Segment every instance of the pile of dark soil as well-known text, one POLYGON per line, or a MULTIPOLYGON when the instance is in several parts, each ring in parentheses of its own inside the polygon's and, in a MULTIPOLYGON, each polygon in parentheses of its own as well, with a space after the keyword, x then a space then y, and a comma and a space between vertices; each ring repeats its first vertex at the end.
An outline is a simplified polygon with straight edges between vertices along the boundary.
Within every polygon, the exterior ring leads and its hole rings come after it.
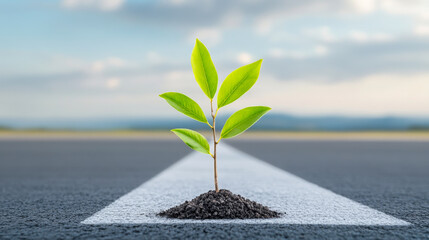
POLYGON ((161 212, 157 215, 170 218, 187 219, 257 219, 276 218, 280 216, 280 213, 271 210, 267 207, 238 195, 234 194, 228 190, 222 189, 217 193, 214 191, 210 191, 199 196, 190 201, 187 201, 182 204, 161 212))

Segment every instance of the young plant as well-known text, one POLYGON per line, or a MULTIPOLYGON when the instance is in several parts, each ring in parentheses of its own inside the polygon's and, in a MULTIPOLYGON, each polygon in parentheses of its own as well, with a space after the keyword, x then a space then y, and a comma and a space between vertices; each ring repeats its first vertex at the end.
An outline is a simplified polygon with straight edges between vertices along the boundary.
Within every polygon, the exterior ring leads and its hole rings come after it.
POLYGON ((241 109, 230 116, 225 123, 218 140, 216 138, 216 119, 219 109, 226 106, 239 98, 253 86, 258 78, 262 62, 262 59, 250 64, 241 67, 235 70, 226 77, 221 86, 217 98, 217 106, 216 111, 213 106, 213 99, 217 91, 218 81, 218 75, 212 60, 208 51, 202 42, 197 39, 191 57, 191 63, 194 75, 197 82, 207 97, 210 99, 212 124, 210 124, 201 108, 195 101, 183 94, 175 92, 169 92, 159 95, 163 98, 175 109, 193 119, 207 124, 212 129, 213 139, 213 154, 210 150, 210 145, 204 136, 197 132, 189 129, 173 129, 171 130, 191 148, 195 150, 209 155, 213 158, 214 166, 214 177, 215 191, 219 193, 217 174, 217 167, 216 148, 222 138, 226 139, 234 137, 244 132, 260 119, 263 115, 267 113, 271 108, 264 106, 254 106, 241 109))

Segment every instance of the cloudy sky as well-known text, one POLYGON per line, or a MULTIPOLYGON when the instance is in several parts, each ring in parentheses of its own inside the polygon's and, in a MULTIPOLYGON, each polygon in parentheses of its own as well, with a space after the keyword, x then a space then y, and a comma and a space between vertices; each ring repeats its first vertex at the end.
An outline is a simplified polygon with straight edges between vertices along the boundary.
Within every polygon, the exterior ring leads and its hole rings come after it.
POLYGON ((10 1, 0 2, 0 118, 38 119, 49 118, 140 117, 179 116, 157 95, 167 91, 180 91, 198 100, 202 107, 209 108, 209 102, 194 80, 190 62, 190 57, 196 36, 208 47, 218 71, 220 83, 234 68, 264 58, 260 77, 256 85, 241 99, 225 108, 227 112, 251 105, 269 105, 277 112, 300 115, 387 116, 429 116, 429 1, 425 0, 299 0, 247 0, 163 0, 159 1, 111 0, 10 1))

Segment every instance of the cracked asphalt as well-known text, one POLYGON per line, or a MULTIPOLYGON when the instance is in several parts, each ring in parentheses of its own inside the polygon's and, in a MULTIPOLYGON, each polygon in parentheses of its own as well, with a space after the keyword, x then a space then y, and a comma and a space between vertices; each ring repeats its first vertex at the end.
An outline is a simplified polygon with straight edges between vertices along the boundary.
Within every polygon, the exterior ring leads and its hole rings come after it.
POLYGON ((0 140, 0 239, 205 239, 308 239, 345 239, 429 239, 429 142, 420 141, 304 141, 284 140, 268 141, 246 140, 228 141, 229 144, 258 158, 325 188, 368 206, 412 223, 412 226, 400 227, 366 226, 325 226, 303 225, 245 225, 235 224, 227 225, 205 224, 157 225, 82 225, 80 222, 157 174, 190 152, 190 150, 178 140, 41 140, 4 140, 0 140))

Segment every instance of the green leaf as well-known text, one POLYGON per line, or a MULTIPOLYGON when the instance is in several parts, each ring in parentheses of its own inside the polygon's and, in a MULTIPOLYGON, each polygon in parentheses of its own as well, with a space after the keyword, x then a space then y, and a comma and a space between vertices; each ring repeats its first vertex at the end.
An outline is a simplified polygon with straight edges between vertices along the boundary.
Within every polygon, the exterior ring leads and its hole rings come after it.
POLYGON ((221 134, 221 138, 230 138, 238 135, 244 132, 260 119, 263 115, 267 113, 271 108, 264 106, 255 106, 251 107, 247 107, 236 112, 228 118, 222 130, 221 134))
POLYGON ((209 53, 207 49, 202 42, 196 39, 196 43, 191 56, 191 63, 193 71, 195 77, 197 82, 205 94, 212 100, 215 94, 216 94, 218 81, 218 75, 209 53))
POLYGON ((175 92, 168 92, 160 95, 159 96, 163 98, 174 108, 180 112, 196 120, 204 123, 208 123, 203 111, 201 108, 195 101, 183 94, 175 92))
POLYGON ((195 131, 187 129, 172 129, 171 131, 175 133, 179 138, 191 148, 195 150, 206 154, 210 154, 209 144, 205 137, 199 133, 195 131))
POLYGON ((221 86, 219 92, 217 100, 218 109, 235 101, 250 89, 255 83, 258 78, 262 62, 262 59, 255 62, 241 67, 235 70, 226 77, 221 86))

